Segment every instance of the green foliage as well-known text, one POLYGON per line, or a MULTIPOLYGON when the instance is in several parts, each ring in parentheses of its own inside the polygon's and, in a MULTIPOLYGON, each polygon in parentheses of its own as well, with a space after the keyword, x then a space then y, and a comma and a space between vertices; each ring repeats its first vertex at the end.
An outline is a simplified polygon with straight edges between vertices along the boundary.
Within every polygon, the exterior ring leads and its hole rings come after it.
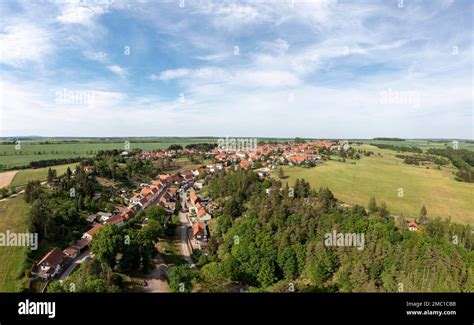
POLYGON ((203 290, 226 290, 208 282, 212 279, 235 282, 252 287, 257 291, 274 290, 274 286, 283 281, 308 279, 312 286, 302 290, 320 292, 393 292, 398 290, 398 284, 403 283, 406 292, 431 291, 442 291, 473 292, 473 275, 474 259, 471 251, 473 240, 470 227, 434 219, 421 226, 418 232, 409 232, 404 221, 399 229, 384 203, 378 208, 375 198, 371 197, 369 217, 363 207, 341 208, 330 190, 324 187, 315 192, 304 180, 299 180, 295 185, 293 197, 289 196, 289 187, 280 188, 280 184, 271 184, 274 189, 267 195, 262 193, 262 181, 243 172, 232 172, 212 178, 210 185, 215 199, 231 207, 236 201, 246 212, 230 216, 231 209, 223 209, 217 219, 217 230, 212 239, 219 248, 211 250, 213 261, 207 264, 206 275, 202 268, 197 279, 203 286, 203 290), (334 230, 338 232, 364 234, 365 241, 364 249, 359 250, 355 247, 325 247, 323 237, 334 230), (459 244, 453 244, 453 235, 459 236, 459 244))
POLYGON ((122 251, 125 243, 125 237, 124 230, 118 226, 112 224, 108 224, 103 227, 95 234, 94 239, 91 243, 91 249, 94 254, 96 259, 101 262, 113 268, 116 263, 116 257, 118 253, 122 251))
POLYGON ((191 292, 193 287, 192 280, 194 276, 191 270, 187 264, 183 264, 177 265, 170 266, 169 279, 169 285, 172 292, 191 292))

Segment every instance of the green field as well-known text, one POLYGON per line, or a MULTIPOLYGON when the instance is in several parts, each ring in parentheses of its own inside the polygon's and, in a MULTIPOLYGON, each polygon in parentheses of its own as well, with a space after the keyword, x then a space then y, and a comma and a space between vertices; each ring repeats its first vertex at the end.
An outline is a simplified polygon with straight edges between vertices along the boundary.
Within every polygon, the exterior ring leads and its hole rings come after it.
MULTIPOLYGON (((24 262, 29 248, 25 247, 0 247, 0 292, 19 292, 23 287, 23 272, 24 262)), ((8 229, 11 232, 28 232, 28 210, 29 208, 23 199, 23 195, 19 195, 18 197, 8 199, 0 202, 0 232, 5 233, 8 229)))
POLYGON ((58 176, 63 175, 69 166, 71 170, 75 168, 78 163, 73 163, 71 164, 60 165, 42 168, 32 169, 26 169, 18 171, 14 177, 10 186, 17 187, 21 186, 25 186, 28 182, 32 180, 45 181, 47 177, 47 173, 49 168, 55 169, 58 176))
MULTIPOLYGON (((409 139, 404 141, 382 140, 356 140, 365 144, 387 144, 402 147, 417 147, 426 150, 430 148, 434 148, 438 149, 449 148, 453 146, 453 142, 446 140, 441 141, 427 140, 413 140, 409 139)), ((463 141, 458 141, 458 149, 465 149, 474 151, 474 143, 471 143, 463 141)))
POLYGON ((111 149, 125 150, 126 146, 126 141, 129 141, 130 149, 139 148, 146 151, 165 149, 172 144, 179 144, 183 146, 193 143, 208 142, 216 141, 215 139, 203 138, 156 138, 144 140, 140 138, 106 139, 96 139, 91 139, 69 140, 70 142, 61 141, 57 139, 27 140, 20 140, 20 149, 17 150, 14 143, 5 143, 0 144, 0 165, 4 165, 8 168, 22 166, 26 165, 32 161, 81 157, 90 157, 100 150, 113 150, 111 149))
MULTIPOLYGON (((283 167, 285 174, 289 178, 282 180, 292 185, 297 178, 309 181, 312 187, 317 189, 321 186, 329 188, 339 200, 352 204, 357 204, 367 207, 370 197, 374 196, 379 204, 384 200, 392 214, 400 215, 402 214, 406 217, 417 217, 421 206, 425 205, 428 211, 428 217, 451 217, 453 221, 464 223, 474 224, 474 184, 455 181, 452 173, 456 170, 451 166, 438 170, 429 165, 430 169, 423 166, 405 165, 401 159, 395 157, 395 151, 380 149, 367 145, 354 147, 383 154, 383 158, 379 156, 363 157, 359 161, 347 159, 345 163, 334 160, 328 161, 314 168, 309 169, 289 166, 283 167), (403 196, 399 197, 399 189, 403 189, 403 196)), ((278 175, 275 170, 274 176, 278 175)))

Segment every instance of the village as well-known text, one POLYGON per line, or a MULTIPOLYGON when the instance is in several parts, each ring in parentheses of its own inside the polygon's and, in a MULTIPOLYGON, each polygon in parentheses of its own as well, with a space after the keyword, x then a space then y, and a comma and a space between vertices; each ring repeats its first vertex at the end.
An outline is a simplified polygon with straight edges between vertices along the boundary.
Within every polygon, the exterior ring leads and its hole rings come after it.
MULTIPOLYGON (((181 224, 178 229, 181 242, 181 254, 192 268, 196 268, 191 256, 196 249, 206 254, 209 235, 208 223, 212 218, 213 212, 217 207, 210 199, 202 196, 202 191, 205 186, 207 176, 224 171, 244 169, 252 169, 262 178, 269 178, 271 171, 282 165, 313 167, 327 159, 330 154, 340 155, 341 151, 347 151, 348 145, 347 141, 332 142, 326 140, 302 143, 282 143, 255 145, 248 147, 228 146, 222 145, 205 152, 194 149, 163 150, 138 153, 140 160, 172 159, 185 155, 202 154, 211 162, 194 169, 186 169, 174 174, 161 174, 149 183, 141 183, 136 191, 120 191, 120 195, 127 206, 117 205, 114 211, 106 212, 100 211, 85 217, 90 227, 73 245, 63 248, 55 247, 33 266, 33 274, 46 280, 57 279, 64 281, 82 263, 94 257, 90 250, 90 245, 96 233, 107 224, 123 226, 139 212, 151 206, 158 206, 164 208, 166 215, 164 227, 169 227, 172 214, 177 215, 181 224)), ((89 174, 94 173, 94 166, 86 165, 83 170, 89 174)), ((416 231, 418 225, 413 221, 408 224, 409 231, 416 231)), ((142 227, 146 227, 148 218, 144 218, 142 227)), ((129 156, 129 152, 122 152, 121 156, 129 156)), ((341 206, 350 207, 342 202, 341 206)))

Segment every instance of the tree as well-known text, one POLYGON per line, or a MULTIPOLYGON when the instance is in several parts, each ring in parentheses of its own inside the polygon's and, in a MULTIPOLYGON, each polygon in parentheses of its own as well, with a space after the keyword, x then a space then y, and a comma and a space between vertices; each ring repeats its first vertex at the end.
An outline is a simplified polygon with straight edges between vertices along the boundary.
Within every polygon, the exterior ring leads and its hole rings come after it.
POLYGON ((230 284, 230 280, 225 274, 223 267, 219 263, 215 262, 211 262, 211 263, 204 265, 200 271, 199 276, 202 284, 203 291, 208 292, 225 292, 230 284))
POLYGON ((192 283, 193 275, 191 270, 187 264, 182 264, 180 265, 175 265, 170 267, 169 278, 169 283, 170 289, 174 292, 192 292, 192 283))
POLYGON ((379 210, 378 209, 375 197, 371 197, 370 199, 368 208, 370 213, 375 213, 379 210))
POLYGON ((41 185, 39 181, 28 181, 28 182, 25 188, 24 197, 25 202, 30 203, 34 201, 38 198, 39 198, 42 193, 41 185))
POLYGON ((427 223, 428 219, 427 218, 427 210, 425 206, 426 205, 423 205, 420 211, 419 219, 419 223, 422 224, 423 224, 427 223))
POLYGON ((49 168, 48 171, 47 178, 47 182, 50 183, 56 178, 57 174, 55 169, 53 169, 49 168))
POLYGON ((338 264, 336 256, 320 242, 311 242, 308 246, 307 252, 306 269, 306 274, 313 284, 320 286, 324 284, 324 282, 330 278, 332 274, 336 271, 338 264))
POLYGON ((385 203, 386 202, 383 202, 380 207, 378 212, 379 214, 379 216, 384 217, 389 217, 390 215, 390 213, 385 203))
POLYGON ((164 217, 166 213, 166 211, 164 207, 155 205, 151 205, 153 206, 149 206, 145 211, 146 216, 151 220, 155 220, 160 222, 161 223, 165 222, 164 221, 164 217))
POLYGON ((281 166, 278 173, 278 177, 281 179, 284 179, 285 177, 285 175, 282 167, 281 166))
POLYGON ((287 246, 282 249, 279 250, 278 255, 278 264, 281 269, 283 272, 284 277, 287 279, 293 279, 296 277, 298 270, 297 259, 295 253, 292 248, 291 246, 287 246))
POLYGON ((260 269, 257 275, 257 279, 261 286, 261 287, 265 288, 273 284, 276 278, 275 275, 275 268, 272 260, 266 258, 261 261, 261 264, 260 269))
POLYGON ((125 237, 121 228, 116 225, 110 224, 106 225, 102 228, 95 234, 94 239, 91 243, 91 249, 94 253, 99 261, 104 263, 108 265, 112 268, 116 265, 116 256, 119 252, 123 251, 123 246, 125 242, 125 237))

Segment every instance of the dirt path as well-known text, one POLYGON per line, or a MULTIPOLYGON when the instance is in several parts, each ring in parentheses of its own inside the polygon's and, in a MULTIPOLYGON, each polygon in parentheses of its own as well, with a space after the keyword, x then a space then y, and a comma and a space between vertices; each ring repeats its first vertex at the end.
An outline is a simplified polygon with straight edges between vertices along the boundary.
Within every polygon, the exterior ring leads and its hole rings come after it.
POLYGON ((0 173, 0 188, 6 187, 9 186, 12 181, 14 177, 18 171, 7 171, 9 172, 4 172, 0 173))
POLYGON ((146 292, 170 292, 167 280, 168 276, 168 268, 159 254, 155 257, 155 266, 151 272, 144 277, 146 279, 147 285, 142 289, 146 292))

